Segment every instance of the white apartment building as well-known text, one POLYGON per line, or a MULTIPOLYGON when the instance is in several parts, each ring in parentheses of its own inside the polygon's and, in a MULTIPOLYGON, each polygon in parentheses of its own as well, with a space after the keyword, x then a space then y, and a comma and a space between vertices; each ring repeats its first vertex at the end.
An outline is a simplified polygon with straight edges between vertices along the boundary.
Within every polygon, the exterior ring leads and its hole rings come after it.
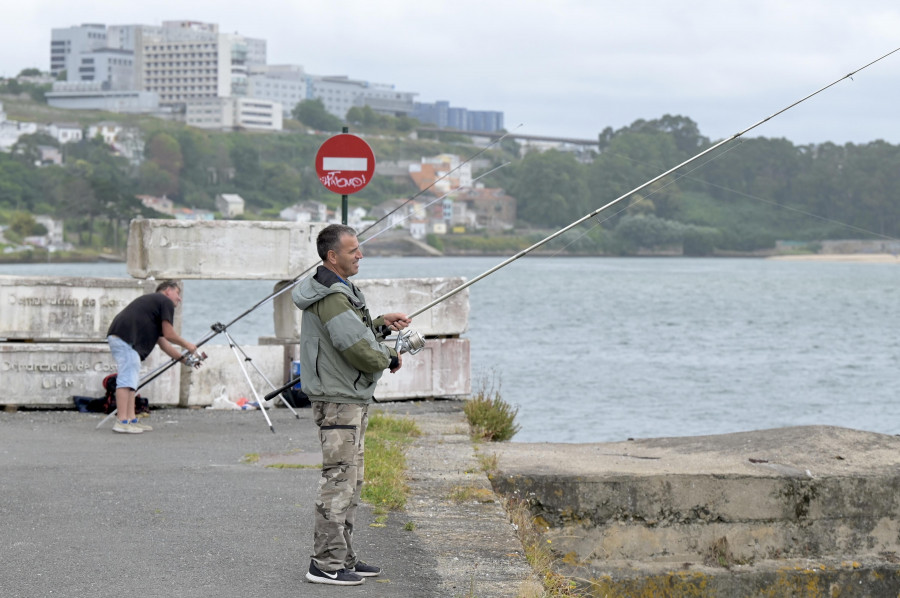
POLYGON ((137 30, 135 41, 135 83, 137 88, 158 93, 161 104, 175 104, 205 98, 226 97, 231 95, 231 47, 229 38, 219 36, 217 25, 192 22, 166 22, 158 31, 137 30))

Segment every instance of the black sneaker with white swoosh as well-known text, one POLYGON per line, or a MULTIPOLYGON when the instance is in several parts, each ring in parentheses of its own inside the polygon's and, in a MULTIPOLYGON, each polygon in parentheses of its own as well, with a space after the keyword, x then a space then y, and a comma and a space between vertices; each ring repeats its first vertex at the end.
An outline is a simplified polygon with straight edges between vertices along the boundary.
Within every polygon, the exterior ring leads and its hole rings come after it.
POLYGON ((308 572, 306 574, 306 578, 309 582, 334 585, 360 585, 365 581, 362 577, 346 569, 342 569, 332 572, 326 572, 322 571, 311 561, 308 572))

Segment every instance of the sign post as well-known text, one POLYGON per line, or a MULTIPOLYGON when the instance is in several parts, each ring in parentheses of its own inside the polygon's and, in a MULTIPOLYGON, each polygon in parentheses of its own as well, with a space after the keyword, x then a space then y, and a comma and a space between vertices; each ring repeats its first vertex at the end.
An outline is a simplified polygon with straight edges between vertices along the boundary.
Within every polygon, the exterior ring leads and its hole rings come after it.
POLYGON ((361 138, 347 133, 346 126, 343 133, 330 138, 321 145, 317 153, 315 167, 321 183, 329 190, 342 195, 342 223, 347 225, 348 213, 348 195, 359 191, 367 185, 373 176, 375 168, 375 158, 370 146, 361 138))

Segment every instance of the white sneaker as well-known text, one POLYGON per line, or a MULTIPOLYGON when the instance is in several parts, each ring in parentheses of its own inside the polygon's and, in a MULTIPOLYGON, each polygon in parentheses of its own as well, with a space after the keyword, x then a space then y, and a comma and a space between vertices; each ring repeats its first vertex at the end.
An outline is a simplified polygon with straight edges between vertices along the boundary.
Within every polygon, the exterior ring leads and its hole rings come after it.
POLYGON ((136 425, 128 423, 124 423, 120 421, 116 421, 111 431, 118 433, 131 434, 136 434, 143 433, 144 430, 141 429, 136 425))

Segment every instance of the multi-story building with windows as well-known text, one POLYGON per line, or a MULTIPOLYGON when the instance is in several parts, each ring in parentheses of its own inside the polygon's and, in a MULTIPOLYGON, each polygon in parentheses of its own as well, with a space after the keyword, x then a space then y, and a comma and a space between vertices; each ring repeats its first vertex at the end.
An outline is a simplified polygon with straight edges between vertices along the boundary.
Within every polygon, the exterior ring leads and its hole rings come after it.
POLYGON ((233 97, 195 99, 185 104, 185 123, 199 128, 216 129, 245 129, 281 130, 283 126, 283 118, 282 107, 279 103, 263 99, 231 96, 233 97))
POLYGON ((351 108, 367 106, 380 113, 396 116, 414 116, 425 122, 456 129, 491 132, 503 128, 502 112, 478 112, 450 106, 448 102, 421 104, 415 102, 416 92, 398 91, 394 85, 374 83, 342 76, 309 75, 297 65, 266 65, 267 44, 265 40, 220 32, 217 24, 194 21, 164 21, 161 26, 88 24, 52 30, 50 62, 53 76, 66 71, 66 85, 58 84, 47 98, 57 107, 108 109, 118 107, 131 111, 147 111, 165 114, 189 113, 193 124, 208 122, 217 128, 235 122, 234 126, 249 127, 257 120, 253 113, 266 114, 276 103, 283 110, 279 119, 259 116, 265 129, 291 114, 296 104, 307 99, 319 99, 329 113, 343 119, 351 108), (262 101, 247 113, 246 102, 216 101, 225 98, 256 98, 262 101), (216 105, 222 110, 214 117, 209 113, 216 105))
POLYGON ((393 85, 372 83, 367 81, 350 79, 345 76, 309 76, 308 92, 309 98, 320 99, 328 112, 343 119, 350 108, 368 105, 375 111, 396 116, 407 116, 413 111, 415 92, 398 92, 393 85))
POLYGON ((453 107, 446 101, 438 101, 433 103, 416 103, 411 115, 424 123, 433 124, 439 127, 468 131, 494 132, 503 129, 503 112, 493 111, 471 111, 463 107, 453 107))
POLYGON ((64 28, 55 28, 51 30, 50 57, 50 73, 55 77, 67 69, 67 60, 70 55, 76 55, 84 53, 89 53, 108 46, 106 26, 102 24, 83 24, 83 25, 64 28))
POLYGON ((65 68, 68 82, 99 82, 106 83, 105 88, 113 90, 127 90, 134 89, 134 56, 132 52, 126 50, 107 48, 102 48, 89 52, 70 53, 67 57, 65 68))
POLYGON ((296 65, 267 65, 263 66, 251 66, 248 78, 248 96, 266 99, 280 103, 285 117, 289 117, 296 106, 302 101, 310 98, 309 93, 308 77, 305 73, 302 66, 296 65))

